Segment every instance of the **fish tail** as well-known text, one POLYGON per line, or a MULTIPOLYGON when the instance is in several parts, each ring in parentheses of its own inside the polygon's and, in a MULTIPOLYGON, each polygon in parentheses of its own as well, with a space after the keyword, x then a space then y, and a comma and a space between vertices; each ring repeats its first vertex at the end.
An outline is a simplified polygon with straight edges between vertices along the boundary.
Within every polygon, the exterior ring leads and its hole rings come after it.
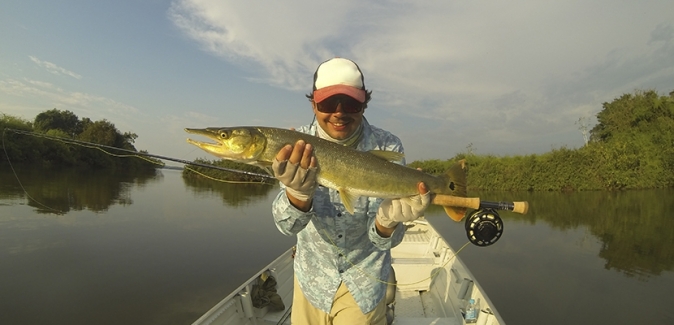
MULTIPOLYGON (((446 186, 446 194, 459 197, 467 197, 467 191, 466 189, 467 185, 466 176, 465 159, 460 160, 447 170, 443 176, 445 178, 446 186)), ((457 222, 461 221, 465 216, 467 209, 465 208, 450 206, 443 206, 446 213, 451 219, 457 222)))

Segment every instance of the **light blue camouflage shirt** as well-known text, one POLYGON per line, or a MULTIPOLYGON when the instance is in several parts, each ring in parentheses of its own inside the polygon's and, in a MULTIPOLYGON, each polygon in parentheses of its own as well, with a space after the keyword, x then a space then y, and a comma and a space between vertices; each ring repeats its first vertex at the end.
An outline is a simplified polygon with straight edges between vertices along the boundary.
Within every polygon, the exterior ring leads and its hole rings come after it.
MULTIPOLYGON (((297 235, 297 250, 294 262, 295 273, 302 291, 311 304, 329 314, 336 291, 343 281, 364 314, 372 311, 385 295, 391 260, 390 249, 398 245, 402 240, 405 230, 402 223, 398 224, 390 238, 379 236, 375 228, 375 217, 382 199, 366 197, 360 197, 354 207, 354 214, 349 214, 340 200, 339 192, 320 185, 314 194, 311 211, 303 212, 291 205, 281 183, 281 191, 272 204, 272 212, 277 228, 285 235, 297 235)), ((402 144, 399 138, 389 132, 370 125, 363 119, 363 134, 356 148, 361 151, 380 150, 403 152, 402 144)), ((317 136, 317 124, 315 123, 301 127, 297 131, 317 136)), ((404 164, 404 159, 398 163, 404 164)))

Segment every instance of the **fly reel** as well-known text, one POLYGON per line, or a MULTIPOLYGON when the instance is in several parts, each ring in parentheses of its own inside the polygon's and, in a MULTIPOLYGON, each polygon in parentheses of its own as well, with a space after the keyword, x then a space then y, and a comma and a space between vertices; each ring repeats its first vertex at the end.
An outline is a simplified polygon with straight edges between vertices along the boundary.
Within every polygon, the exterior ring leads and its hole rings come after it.
POLYGON ((470 242, 477 246, 484 247, 494 244, 501 236, 503 232, 503 222, 496 210, 489 208, 482 208, 472 213, 466 220, 465 225, 467 236, 470 242))

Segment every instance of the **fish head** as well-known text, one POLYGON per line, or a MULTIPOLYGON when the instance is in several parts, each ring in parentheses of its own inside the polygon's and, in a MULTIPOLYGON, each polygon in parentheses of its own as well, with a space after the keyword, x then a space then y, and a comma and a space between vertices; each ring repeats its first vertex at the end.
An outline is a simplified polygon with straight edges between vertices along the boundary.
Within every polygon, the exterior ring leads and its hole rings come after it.
POLYGON ((196 146, 209 153, 221 158, 235 161, 244 162, 254 161, 261 155, 265 148, 267 141, 265 136, 258 130, 252 127, 240 127, 220 128, 210 127, 212 128, 196 129, 185 128, 185 132, 204 136, 216 142, 214 143, 204 142, 188 139, 187 142, 196 146))

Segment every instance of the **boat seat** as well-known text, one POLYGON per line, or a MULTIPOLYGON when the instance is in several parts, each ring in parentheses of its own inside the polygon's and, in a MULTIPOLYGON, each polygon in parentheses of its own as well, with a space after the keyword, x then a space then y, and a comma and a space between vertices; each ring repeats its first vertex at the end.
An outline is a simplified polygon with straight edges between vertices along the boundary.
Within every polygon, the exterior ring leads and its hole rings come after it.
POLYGON ((434 318, 424 318, 408 317, 410 318, 402 317, 397 317, 393 323, 393 325, 463 325, 462 319, 450 318, 442 318, 438 317, 434 318))
POLYGON ((434 258, 419 258, 421 257, 407 258, 403 257, 401 258, 392 258, 392 264, 427 264, 432 265, 436 262, 434 258))

